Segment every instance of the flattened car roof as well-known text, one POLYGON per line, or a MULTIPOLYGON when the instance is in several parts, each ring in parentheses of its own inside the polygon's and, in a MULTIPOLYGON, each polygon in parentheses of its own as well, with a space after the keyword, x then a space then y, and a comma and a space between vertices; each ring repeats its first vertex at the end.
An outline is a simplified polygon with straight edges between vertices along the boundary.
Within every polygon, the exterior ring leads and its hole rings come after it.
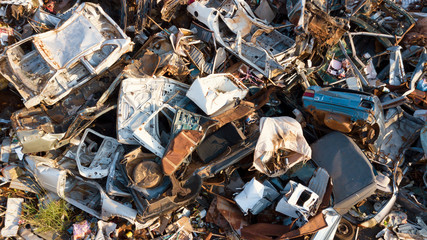
POLYGON ((52 66, 57 69, 63 68, 65 65, 80 54, 90 49, 106 40, 93 24, 84 16, 80 15, 69 24, 63 28, 61 28, 57 31, 52 31, 48 32, 44 35, 38 36, 34 38, 33 42, 39 51, 49 63, 52 66))

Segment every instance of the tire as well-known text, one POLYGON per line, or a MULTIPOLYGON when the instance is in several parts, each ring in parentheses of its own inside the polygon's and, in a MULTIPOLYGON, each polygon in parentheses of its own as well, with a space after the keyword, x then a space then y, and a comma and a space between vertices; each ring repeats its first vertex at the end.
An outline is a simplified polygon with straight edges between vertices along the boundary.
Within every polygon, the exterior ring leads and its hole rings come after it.
POLYGON ((339 224, 336 232, 334 240, 351 240, 354 238, 355 234, 355 226, 345 219, 342 219, 339 224))

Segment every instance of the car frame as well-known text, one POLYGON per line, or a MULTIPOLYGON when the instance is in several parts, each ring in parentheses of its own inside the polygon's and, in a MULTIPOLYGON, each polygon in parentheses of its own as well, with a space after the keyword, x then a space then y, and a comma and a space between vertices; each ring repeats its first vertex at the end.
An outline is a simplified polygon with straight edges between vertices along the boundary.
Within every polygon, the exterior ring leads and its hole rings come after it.
POLYGON ((72 90, 81 86, 97 75, 106 70, 124 54, 132 50, 133 42, 103 10, 99 5, 91 3, 83 3, 77 7, 72 16, 56 29, 29 37, 6 48, 0 58, 0 72, 17 90, 23 98, 25 107, 29 108, 37 105, 42 102, 48 105, 52 105, 68 95, 72 90))

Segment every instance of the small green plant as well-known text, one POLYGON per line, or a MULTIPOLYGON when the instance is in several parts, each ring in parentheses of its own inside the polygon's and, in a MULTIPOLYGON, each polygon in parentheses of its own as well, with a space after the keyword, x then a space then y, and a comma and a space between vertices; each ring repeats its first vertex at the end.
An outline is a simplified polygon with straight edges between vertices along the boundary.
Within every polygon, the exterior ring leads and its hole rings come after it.
POLYGON ((46 205, 40 204, 37 205, 33 202, 28 203, 24 203, 23 212, 22 218, 28 223, 35 228, 35 232, 46 232, 51 231, 59 233, 60 232, 65 231, 69 224, 70 216, 70 209, 66 202, 62 199, 60 200, 52 201, 46 205))

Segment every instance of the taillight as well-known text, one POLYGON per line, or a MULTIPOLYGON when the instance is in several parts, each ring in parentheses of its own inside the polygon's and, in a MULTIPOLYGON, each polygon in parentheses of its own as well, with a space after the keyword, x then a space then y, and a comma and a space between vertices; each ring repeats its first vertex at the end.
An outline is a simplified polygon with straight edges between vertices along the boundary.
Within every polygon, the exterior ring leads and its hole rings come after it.
POLYGON ((303 95, 303 96, 308 97, 309 97, 313 98, 315 94, 315 91, 313 90, 306 90, 303 95))
POLYGON ((359 105, 364 108, 371 109, 373 108, 374 104, 373 102, 365 100, 362 100, 360 104, 359 105))

